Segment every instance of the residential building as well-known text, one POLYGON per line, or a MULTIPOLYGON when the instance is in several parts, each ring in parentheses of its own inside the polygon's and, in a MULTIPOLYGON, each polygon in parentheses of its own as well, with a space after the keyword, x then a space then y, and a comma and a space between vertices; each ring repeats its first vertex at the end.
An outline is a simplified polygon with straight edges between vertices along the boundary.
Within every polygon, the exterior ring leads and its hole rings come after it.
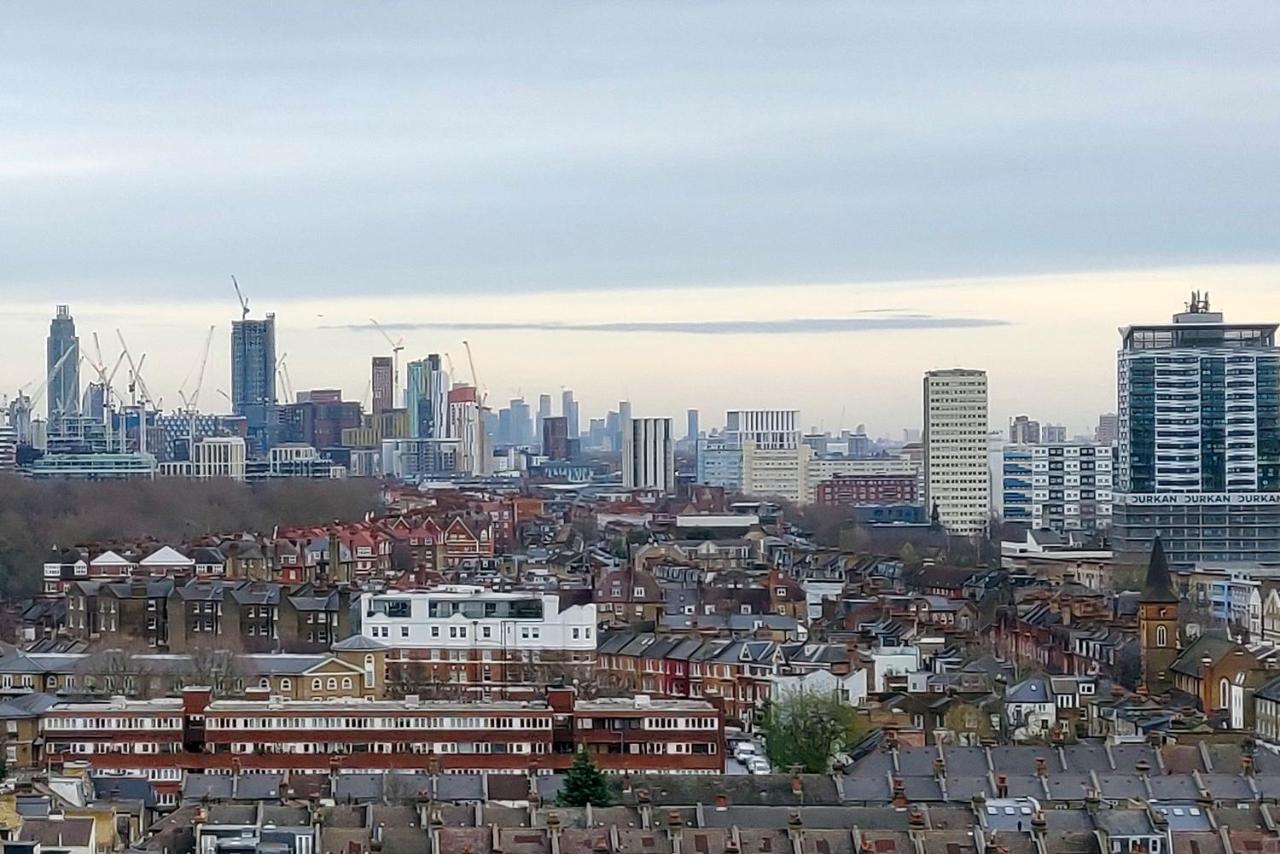
POLYGON ((447 585, 427 591, 378 594, 366 593, 359 596, 360 632, 364 636, 396 648, 438 650, 443 658, 456 651, 562 652, 593 656, 596 645, 595 630, 597 617, 595 604, 562 604, 559 594, 490 591, 476 586, 447 585))
POLYGON ((233 414, 246 418, 251 453, 255 455, 264 454, 274 442, 274 409, 277 402, 276 387, 277 358, 276 353, 275 316, 269 312, 263 320, 244 319, 232 322, 231 357, 232 361, 231 396, 233 414))
POLYGON ((321 773, 412 769, 436 772, 546 773, 568 769, 579 749, 587 751, 597 767, 610 772, 659 770, 722 774, 724 767, 724 719, 709 701, 654 699, 644 695, 619 699, 580 700, 573 688, 548 688, 545 701, 491 701, 485 704, 422 701, 413 696, 399 702, 359 699, 301 700, 214 700, 207 689, 191 688, 179 699, 60 703, 49 709, 42 723, 50 762, 84 761, 97 773, 144 776, 159 788, 179 789, 183 772, 287 771, 321 773))
POLYGON ((396 387, 395 366, 393 357, 383 356, 373 356, 371 360, 371 370, 370 381, 372 413, 376 416, 395 407, 395 397, 396 387))
POLYGON ((47 427, 52 428, 65 416, 79 415, 81 400, 79 374, 80 353, 74 320, 67 305, 57 305, 55 316, 51 321, 47 342, 46 376, 48 381, 46 392, 47 427))
POLYGON ((449 386, 448 374, 444 371, 440 354, 432 354, 424 359, 412 361, 407 366, 406 406, 408 410, 412 437, 427 439, 446 439, 447 397, 449 386))
POLYGON ((671 418, 629 418, 623 423, 622 464, 623 485, 627 488, 648 488, 666 492, 675 492, 674 438, 671 418))
POLYGON ((1277 323, 1228 323, 1195 293, 1185 311, 1174 316, 1170 324, 1125 326, 1118 355, 1119 433, 1114 518, 1114 546, 1119 556, 1139 555, 1159 531, 1173 565, 1191 565, 1198 561, 1280 561, 1280 351, 1275 342, 1277 323))
POLYGON ((488 460, 486 436, 481 423, 481 411, 475 387, 470 385, 457 385, 448 391, 448 414, 447 435, 449 439, 456 440, 458 457, 456 463, 458 471, 471 474, 483 474, 488 460))
POLYGON ((579 406, 574 397, 572 390, 565 389, 562 393, 562 409, 561 414, 566 418, 567 426, 567 438, 572 439, 578 439, 580 435, 579 406))
POLYGON ((381 473, 388 477, 410 479, 457 473, 462 458, 461 439, 412 438, 408 439, 384 439, 381 444, 381 473))
POLYGON ((1044 424, 1041 429, 1041 441, 1046 444, 1062 444, 1068 442, 1067 429, 1064 425, 1044 424))
POLYGON ((999 490, 1002 500, 1002 517, 1005 522, 1023 522, 1035 530, 1046 529, 1060 532, 1076 530, 1089 531, 1105 530, 1111 526, 1113 477, 1112 446, 1069 442, 1068 444, 1008 445, 1003 446, 999 490))
POLYGON ((984 532, 987 528, 991 511, 988 457, 988 386, 986 373, 980 370, 948 369, 927 372, 924 379, 924 467, 926 504, 931 513, 935 511, 943 527, 951 534, 967 536, 984 532))

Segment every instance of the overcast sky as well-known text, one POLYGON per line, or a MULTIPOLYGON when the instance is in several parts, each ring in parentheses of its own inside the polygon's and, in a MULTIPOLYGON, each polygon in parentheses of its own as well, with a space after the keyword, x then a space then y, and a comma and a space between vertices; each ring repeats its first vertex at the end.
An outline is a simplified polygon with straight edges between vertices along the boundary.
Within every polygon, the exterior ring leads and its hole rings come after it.
POLYGON ((1089 393, 1042 400, 1056 411, 1031 414, 1082 426, 1114 397, 1111 356, 1115 324, 1165 318, 1202 278, 1234 315, 1280 314, 1266 286, 1280 261, 1280 3, 8 3, 0 13, 0 287, 13 311, 1 323, 0 387, 8 390, 40 376, 46 319, 54 302, 70 302, 84 332, 132 329, 135 349, 149 349, 154 385, 175 387, 195 360, 208 323, 220 323, 210 364, 211 386, 226 387, 226 322, 237 314, 228 275, 243 282, 255 312, 277 310, 295 379, 344 387, 352 397, 363 388, 378 338, 361 325, 375 305, 409 342, 408 356, 450 349, 461 361, 461 338, 484 345, 484 381, 498 397, 578 387, 591 408, 626 395, 637 401, 637 415, 749 398, 801 407, 808 420, 898 429, 918 412, 919 353, 951 354, 991 373, 1012 410, 1042 404, 1036 378, 997 374, 1015 355, 994 340, 1038 339, 1005 295, 1071 281, 1074 293, 1053 295, 1096 307, 1082 321, 1106 350, 1089 358, 1089 393), (1117 291, 1162 283, 1138 318, 1115 316, 1117 291), (779 374, 804 381, 759 394, 770 373, 752 362, 776 354, 779 374), (846 387, 893 381, 873 400, 846 387), (894 363, 865 360, 870 343, 894 363))

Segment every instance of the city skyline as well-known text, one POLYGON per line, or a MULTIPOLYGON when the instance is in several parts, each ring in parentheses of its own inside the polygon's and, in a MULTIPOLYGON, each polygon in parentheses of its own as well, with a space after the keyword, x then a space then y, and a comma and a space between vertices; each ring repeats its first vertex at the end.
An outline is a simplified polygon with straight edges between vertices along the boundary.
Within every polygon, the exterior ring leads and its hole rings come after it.
MULTIPOLYGON (((719 427, 725 411, 746 406, 799 408, 802 429, 838 430, 866 423, 869 434, 900 438, 903 428, 919 428, 918 379, 924 371, 949 367, 979 368, 990 373, 993 430, 1018 413, 1067 426, 1069 435, 1091 433, 1099 414, 1116 410, 1114 356, 1120 325, 1159 320, 1196 289, 1211 292, 1216 306, 1235 318, 1280 319, 1280 269, 1261 266, 896 284, 893 295, 877 295, 877 285, 813 285, 789 289, 816 304, 861 305, 863 327, 839 331, 724 332, 702 335, 646 329, 634 332, 450 327, 393 332, 407 341, 401 356, 401 395, 409 361, 450 352, 456 366, 454 381, 471 379, 461 340, 472 342, 480 378, 492 406, 521 394, 535 407, 538 394, 573 389, 582 414, 580 428, 630 398, 637 416, 680 416, 689 406, 701 410, 703 430, 719 427), (652 369, 645 356, 656 351, 659 359, 678 358, 687 366, 680 382, 652 369), (802 366, 815 382, 796 385, 790 375, 807 353, 815 357, 802 366), (876 347, 891 339, 899 355, 889 361, 875 358, 876 347), (937 326, 937 319, 982 319, 983 325, 937 326), (612 358, 583 361, 580 353, 606 350, 612 358), (886 315, 903 319, 885 330, 874 325, 886 315), (757 357, 749 373, 734 361, 757 357), (777 357, 758 361, 761 347, 777 357), (992 310, 982 313, 971 308, 983 302, 992 310), (1106 301, 1090 296, 1105 291, 1106 301)), ((369 385, 369 358, 391 354, 384 338, 361 318, 380 308, 382 317, 401 317, 395 328, 414 324, 416 316, 474 316, 481 311, 528 327, 536 318, 537 298, 456 296, 448 300, 390 300, 261 301, 245 281, 255 318, 276 313, 278 357, 287 353, 294 389, 341 387, 346 399, 357 400, 369 385)), ((97 332, 109 356, 116 326, 123 328, 136 354, 151 352, 144 374, 152 393, 169 411, 180 404, 176 390, 199 359, 202 335, 211 321, 217 322, 201 399, 204 412, 227 408, 218 391, 230 391, 230 326, 239 310, 228 280, 220 297, 206 303, 121 307, 87 301, 71 305, 82 340, 97 332)), ((698 319, 723 308, 724 296, 740 318, 767 324, 787 298, 765 288, 685 292, 686 307, 675 307, 645 291, 612 294, 607 302, 585 301, 571 314, 547 322, 598 324, 620 309, 660 324, 685 312, 698 319)), ((0 329, 17 357, 0 366, 0 392, 11 397, 19 386, 40 382, 51 304, 21 304, 0 320, 0 329)))

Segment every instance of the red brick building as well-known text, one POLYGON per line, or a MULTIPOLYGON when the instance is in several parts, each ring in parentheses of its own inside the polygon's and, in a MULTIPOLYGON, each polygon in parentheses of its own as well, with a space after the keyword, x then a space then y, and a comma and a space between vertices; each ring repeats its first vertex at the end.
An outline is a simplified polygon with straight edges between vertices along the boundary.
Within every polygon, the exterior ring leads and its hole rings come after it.
POLYGON ((605 771, 715 773, 724 772, 724 720, 713 704, 697 700, 652 699, 643 695, 625 699, 579 700, 572 688, 547 688, 545 701, 468 703, 424 702, 410 696, 403 701, 347 700, 212 700, 209 689, 187 689, 182 698, 141 701, 122 700, 54 705, 41 723, 45 764, 54 769, 69 761, 87 762, 95 773, 146 775, 162 791, 178 791, 184 771, 356 772, 403 768, 439 772, 551 772, 567 769, 579 748, 585 748, 597 766, 605 771))
POLYGON ((918 502, 916 477, 908 474, 871 474, 867 475, 837 475, 833 479, 819 483, 816 489, 816 500, 817 504, 852 506, 895 504, 913 504, 918 502))

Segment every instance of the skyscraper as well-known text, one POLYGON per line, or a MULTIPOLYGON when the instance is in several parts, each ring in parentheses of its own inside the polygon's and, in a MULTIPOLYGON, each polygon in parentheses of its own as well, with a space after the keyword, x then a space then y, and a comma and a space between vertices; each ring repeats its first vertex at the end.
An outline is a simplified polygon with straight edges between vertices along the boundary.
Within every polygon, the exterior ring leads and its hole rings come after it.
POLYGON ((371 360, 371 372, 372 412, 377 415, 394 407, 394 365, 392 357, 382 356, 374 356, 371 360))
POLYGON ((47 425, 52 428, 63 416, 78 416, 80 409, 79 358, 79 344, 74 322, 67 305, 58 305, 51 323, 47 343, 47 425))
POLYGON ((1119 422, 1117 413, 1105 413, 1099 416, 1098 423, 1095 429, 1095 442, 1102 444, 1113 444, 1118 440, 1119 422))
POLYGON ((567 435, 569 439, 578 439, 580 435, 579 416, 579 406, 574 397, 573 391, 567 389, 562 392, 562 414, 567 420, 567 435))
POLYGON ((990 476, 988 454, 988 385, 986 372, 978 370, 951 369, 926 372, 923 385, 923 439, 926 505, 930 514, 936 508, 941 524, 950 534, 967 536, 985 531, 990 519, 990 476))
POLYGON ((536 440, 541 442, 543 434, 543 426, 545 419, 552 416, 552 399, 550 394, 540 394, 538 402, 538 409, 534 435, 536 440))
POLYGON ((570 444, 567 434, 567 419, 563 416, 551 416, 543 420, 541 443, 542 453, 550 459, 559 461, 571 459, 570 444))
POLYGON ((276 404, 276 347, 274 314, 267 314, 264 320, 243 319, 232 323, 231 357, 232 361, 232 400, 233 414, 246 418, 250 444, 255 455, 264 454, 271 444, 271 427, 274 421, 274 408, 276 404))
POLYGON ((623 475, 623 486, 629 488, 649 488, 671 493, 675 488, 674 439, 671 418, 629 418, 624 422, 621 460, 623 475))
POLYGON ((407 367, 406 407, 408 408, 411 428, 413 438, 446 438, 448 380, 439 354, 431 354, 424 359, 410 362, 407 367))
POLYGON ((1118 555, 1139 561, 1159 533, 1170 564, 1185 566, 1200 561, 1280 561, 1280 376, 1280 352, 1275 343, 1277 323, 1229 324, 1196 292, 1185 311, 1173 316, 1171 323, 1123 327, 1118 358, 1118 453, 1113 515, 1113 544, 1118 555))
POLYGON ((699 411, 696 409, 688 409, 686 415, 687 422, 686 433, 686 442, 695 443, 699 437, 699 411))

